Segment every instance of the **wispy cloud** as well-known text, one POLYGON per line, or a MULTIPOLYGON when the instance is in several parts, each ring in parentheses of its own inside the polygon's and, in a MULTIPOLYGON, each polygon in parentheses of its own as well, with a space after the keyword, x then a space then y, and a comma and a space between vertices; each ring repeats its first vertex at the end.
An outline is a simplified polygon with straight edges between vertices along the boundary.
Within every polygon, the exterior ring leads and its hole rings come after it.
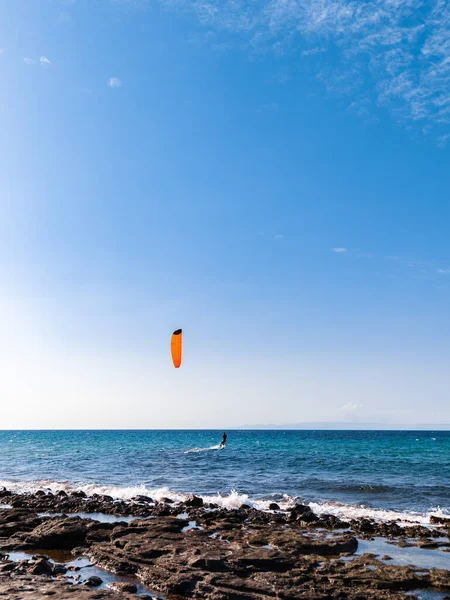
POLYGON ((346 254, 354 260, 369 260, 378 262, 382 262, 386 265, 390 265, 396 269, 397 273, 402 271, 406 273, 409 273, 415 277, 430 279, 430 278, 442 275, 450 274, 450 267, 441 267, 438 265, 443 263, 443 260, 429 258, 425 259, 406 255, 384 255, 380 253, 376 253, 364 251, 358 248, 353 248, 349 249, 341 247, 331 248, 331 251, 340 254, 346 254))
POLYGON ((363 408, 363 405, 356 403, 348 402, 348 403, 342 406, 341 409, 343 411, 354 411, 363 408))
POLYGON ((26 57, 23 59, 25 64, 30 65, 32 65, 36 63, 37 62, 33 59, 29 57, 26 57))
POLYGON ((280 240, 284 239, 285 236, 281 234, 277 234, 274 236, 274 240, 280 240))
POLYGON ((41 56, 40 59, 40 64, 44 66, 46 65, 50 65, 51 63, 51 61, 45 56, 41 56))
POLYGON ((309 60, 317 60, 316 75, 329 92, 347 95, 357 114, 366 119, 371 115, 375 116, 380 106, 388 108, 394 117, 409 127, 416 126, 420 132, 427 126, 436 139, 444 139, 450 128, 450 4, 443 0, 366 0, 311 0, 307 2, 296 0, 197 0, 159 0, 165 6, 194 12, 199 22, 211 31, 218 31, 245 40, 247 48, 259 51, 263 49, 277 53, 298 53, 309 60), (324 55, 329 51, 331 57, 328 62, 324 55))
POLYGON ((108 86, 111 88, 117 88, 122 86, 123 85, 123 81, 116 77, 111 77, 108 81, 108 86))
POLYGON ((302 51, 301 55, 305 57, 310 56, 321 53, 325 53, 326 52, 326 48, 320 47, 315 47, 302 51))
POLYGON ((4 52, 4 48, 0 48, 0 54, 1 56, 4 52))

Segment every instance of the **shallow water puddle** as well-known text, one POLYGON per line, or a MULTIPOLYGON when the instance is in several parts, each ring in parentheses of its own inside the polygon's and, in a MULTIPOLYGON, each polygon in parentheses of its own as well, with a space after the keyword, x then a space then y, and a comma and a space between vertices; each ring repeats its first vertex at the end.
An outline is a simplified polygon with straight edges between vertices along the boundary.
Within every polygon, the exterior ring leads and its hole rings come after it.
POLYGON ((156 596, 154 592, 145 587, 137 581, 129 578, 117 576, 92 564, 87 557, 79 557, 66 564, 67 567, 75 569, 67 572, 66 578, 73 583, 82 584, 90 577, 95 576, 100 578, 104 582, 96 589, 108 587, 108 584, 115 582, 119 582, 134 583, 137 587, 137 594, 149 594, 156 596))
POLYGON ((185 533, 192 530, 199 530, 204 531, 204 528, 200 526, 196 525, 196 521, 189 521, 188 525, 186 526, 182 529, 182 533, 185 533))
POLYGON ((76 513, 38 513, 38 516, 44 518, 49 518, 58 516, 79 517, 83 519, 91 519, 103 523, 118 523, 122 522, 129 523, 134 520, 139 519, 143 519, 143 517, 129 516, 117 516, 104 513, 90 513, 78 512, 76 513))
POLYGON ((411 592, 406 592, 407 595, 415 596, 418 600, 444 600, 448 597, 446 593, 441 592, 432 590, 416 590, 411 592))
POLYGON ((434 549, 424 549, 417 547, 408 547, 402 548, 398 546, 387 543, 383 538, 376 538, 372 541, 364 540, 358 540, 358 549, 354 556, 359 556, 366 553, 372 553, 380 556, 387 555, 392 558, 388 563, 403 566, 411 565, 428 569, 436 568, 450 570, 450 554, 434 549))
POLYGON ((20 551, 8 553, 8 559, 14 562, 19 562, 25 560, 31 560, 35 555, 47 556, 51 563, 62 563, 69 569, 65 575, 65 578, 72 583, 82 585, 88 579, 93 576, 99 577, 103 583, 94 589, 107 588, 109 584, 119 582, 132 583, 137 586, 137 595, 142 594, 149 594, 156 598, 163 598, 163 597, 142 585, 136 580, 130 578, 117 576, 103 569, 92 564, 88 558, 83 556, 74 559, 70 551, 53 550, 36 550, 32 554, 20 551))

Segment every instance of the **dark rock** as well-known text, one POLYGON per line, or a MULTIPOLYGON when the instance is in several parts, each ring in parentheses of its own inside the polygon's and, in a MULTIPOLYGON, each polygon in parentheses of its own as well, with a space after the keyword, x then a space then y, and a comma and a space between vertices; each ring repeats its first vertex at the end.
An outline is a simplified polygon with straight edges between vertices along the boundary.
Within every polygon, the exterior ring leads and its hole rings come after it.
MULTIPOLYGON (((109 584, 108 583, 108 587, 116 591, 124 593, 129 593, 133 594, 137 593, 138 589, 137 585, 133 583, 129 582, 113 582, 109 584)), ((142 596, 140 596, 141 600, 142 596)))
POLYGON ((295 507, 290 511, 298 513, 297 514, 297 515, 301 515, 305 513, 310 511, 311 509, 308 505, 300 504, 296 504, 295 507))
POLYGON ((84 544, 88 532, 92 523, 96 523, 91 520, 85 519, 78 517, 62 517, 60 518, 48 519, 36 527, 25 539, 27 547, 47 549, 71 549, 77 546, 84 544))
POLYGON ((280 506, 276 503, 271 503, 269 506, 269 510, 280 510, 280 506))
POLYGON ((225 557, 213 557, 208 555, 206 556, 195 557, 189 562, 189 566, 195 569, 199 569, 210 572, 217 572, 229 570, 229 566, 228 565, 225 557))
POLYGON ((441 524, 450 526, 450 517, 444 517, 432 515, 430 517, 430 523, 433 524, 441 524))
POLYGON ((374 533, 376 530, 376 526, 373 522, 368 519, 361 519, 360 523, 359 524, 358 530, 365 533, 374 533))
POLYGON ((144 495, 137 495, 139 496, 135 496, 132 500, 137 502, 146 503, 148 504, 153 502, 152 498, 149 497, 144 495))
POLYGON ((188 507, 202 507, 204 503, 202 498, 192 495, 191 497, 186 500, 183 504, 188 507))
POLYGON ((182 574, 174 575, 167 580, 165 584, 165 591, 169 594, 185 596, 190 596, 195 588, 197 581, 197 576, 189 576, 182 574))
POLYGON ((12 571, 16 568, 16 563, 12 562, 0 563, 0 574, 7 572, 12 571))
POLYGON ((440 544, 436 542, 428 541, 426 542, 420 542, 417 544, 420 548, 425 549, 436 549, 440 547, 440 544))
POLYGON ((66 573, 68 569, 65 565, 59 564, 55 565, 54 564, 52 571, 52 575, 57 575, 64 574, 66 573))
POLYGON ((304 523, 315 523, 320 521, 320 519, 310 508, 310 510, 303 513, 298 517, 299 520, 304 523))
POLYGON ((100 577, 96 576, 90 576, 89 578, 85 580, 84 584, 87 586, 93 587, 97 587, 103 584, 103 580, 100 577))
POLYGON ((165 504, 172 504, 175 502, 169 498, 165 497, 161 497, 163 498, 160 498, 159 502, 165 504))
MULTIPOLYGON (((354 556, 358 543, 355 534, 364 539, 380 536, 392 543, 432 548, 442 546, 442 529, 413 525, 401 527, 396 522, 380 523, 364 518, 346 524, 333 515, 315 515, 308 505, 298 505, 285 514, 272 505, 273 512, 263 512, 249 506, 228 510, 218 507, 189 506, 189 517, 205 529, 182 533, 188 520, 173 518, 180 512, 180 505, 161 502, 155 505, 139 496, 129 502, 112 500, 107 496, 76 497, 75 493, 68 495, 37 494, 12 494, 7 502, 16 508, 0 510, 0 550, 6 552, 31 548, 63 549, 90 557, 91 561, 119 575, 138 578, 146 585, 167 597, 177 596, 197 600, 343 600, 407 600, 406 592, 433 589, 450 593, 450 572, 436 569, 430 571, 391 564, 386 554, 381 562, 372 554, 354 556), (106 524, 74 517, 39 518, 37 512, 79 512, 101 512, 134 517, 133 522, 106 524), (347 525, 352 534, 331 535, 323 529, 333 530, 347 525), (338 560, 348 556, 351 560, 338 560)), ((15 564, 4 556, 0 563, 0 596, 10 598, 54 596, 59 599, 128 598, 136 584, 130 582, 110 590, 104 588, 92 590, 89 586, 74 586, 60 576, 68 567, 51 563, 42 555, 15 564)), ((66 558, 50 555, 60 563, 66 558)), ((79 581, 84 570, 78 570, 79 581)))
POLYGON ((107 495, 102 495, 98 497, 101 502, 107 503, 111 503, 113 502, 113 498, 111 496, 107 495))
POLYGON ((77 491, 72 492, 72 496, 76 498, 80 498, 84 499, 88 497, 87 496, 85 492, 81 490, 77 490, 77 491))
POLYGON ((45 558, 39 558, 34 564, 31 569, 31 573, 35 575, 51 575, 53 572, 53 568, 50 562, 45 558))

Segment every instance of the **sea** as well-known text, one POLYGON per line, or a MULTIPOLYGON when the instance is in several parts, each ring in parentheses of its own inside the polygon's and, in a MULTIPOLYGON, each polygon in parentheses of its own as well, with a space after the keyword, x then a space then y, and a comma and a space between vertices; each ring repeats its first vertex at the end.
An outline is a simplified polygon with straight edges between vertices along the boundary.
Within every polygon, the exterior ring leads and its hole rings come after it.
POLYGON ((15 491, 30 492, 39 490, 82 490, 89 494, 100 493, 127 500, 141 493, 159 500, 162 496, 181 501, 190 493, 230 509, 245 505, 267 510, 272 501, 286 508, 297 502, 308 504, 319 514, 330 513, 346 518, 368 517, 380 520, 428 523, 431 515, 450 515, 450 431, 369 431, 243 430, 229 431, 226 447, 220 450, 221 431, 203 430, 141 430, 125 431, 66 431, 0 431, 0 485, 15 491))

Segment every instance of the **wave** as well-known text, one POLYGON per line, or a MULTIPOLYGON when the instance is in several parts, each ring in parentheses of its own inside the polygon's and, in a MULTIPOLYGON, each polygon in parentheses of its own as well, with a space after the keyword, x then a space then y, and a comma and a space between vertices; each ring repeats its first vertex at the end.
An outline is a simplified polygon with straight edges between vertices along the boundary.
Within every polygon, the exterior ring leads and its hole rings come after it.
POLYGON ((193 448, 188 450, 184 452, 184 454, 195 453, 216 450, 221 450, 225 447, 220 444, 216 445, 204 448, 193 448))
MULTIPOLYGON (((150 489, 143 485, 124 487, 110 485, 86 484, 76 484, 68 481, 62 482, 50 480, 39 480, 27 482, 0 481, 0 486, 17 493, 34 493, 40 490, 55 492, 62 490, 68 493, 76 491, 84 491, 89 497, 94 494, 107 495, 119 500, 130 500, 137 495, 146 495, 158 501, 163 498, 168 498, 177 503, 187 500, 191 494, 173 491, 166 487, 150 489)), ((337 502, 308 502, 308 506, 318 515, 333 514, 344 520, 367 518, 380 522, 395 521, 402 525, 415 524, 430 525, 430 516, 450 517, 450 511, 445 508, 433 508, 423 513, 411 511, 400 511, 372 508, 361 505, 344 504, 337 502)), ((299 498, 287 495, 273 495, 263 498, 251 498, 246 494, 232 490, 227 494, 206 495, 198 494, 206 503, 212 503, 229 510, 237 509, 243 506, 251 507, 267 512, 271 503, 276 502, 281 509, 287 510, 294 507, 299 498)))
POLYGON ((353 493, 376 494, 376 495, 383 494, 391 494, 397 492, 396 488, 388 485, 380 484, 358 483, 335 482, 331 482, 328 480, 314 479, 313 483, 315 488, 324 492, 338 492, 353 493))

